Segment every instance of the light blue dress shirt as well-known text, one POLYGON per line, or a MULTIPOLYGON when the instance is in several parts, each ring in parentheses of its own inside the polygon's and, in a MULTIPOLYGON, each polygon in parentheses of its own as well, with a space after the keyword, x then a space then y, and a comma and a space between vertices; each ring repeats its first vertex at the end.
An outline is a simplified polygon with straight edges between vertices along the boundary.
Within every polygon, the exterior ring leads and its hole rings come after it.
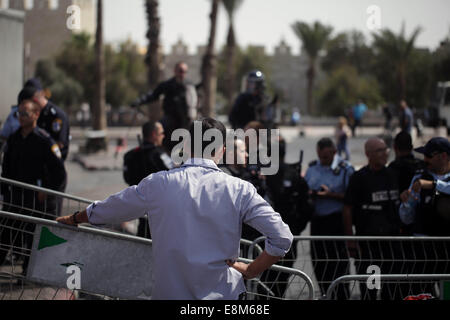
MULTIPOLYGON (((415 220, 416 213, 416 209, 420 201, 420 194, 412 191, 412 195, 407 203, 402 202, 400 206, 399 211, 400 218, 403 223, 407 225, 412 224, 415 220)), ((444 180, 450 179, 450 173, 440 176, 430 172, 436 182, 436 191, 450 195, 450 182, 444 180)), ((415 175, 412 180, 409 189, 411 189, 414 182, 422 175, 415 175)))
MULTIPOLYGON (((346 167, 340 168, 339 174, 335 174, 330 166, 322 166, 319 161, 314 165, 309 167, 306 173, 305 178, 311 190, 319 191, 322 185, 326 185, 331 192, 344 194, 348 185, 350 177, 354 172, 354 168, 346 161, 344 162, 346 167)), ((340 201, 332 199, 317 199, 315 202, 315 216, 327 216, 333 213, 343 210, 343 201, 340 201)))
POLYGON ((102 202, 96 202, 87 209, 90 224, 100 225, 132 220, 141 217, 147 212, 153 241, 153 284, 152 299, 190 300, 203 299, 219 299, 236 300, 245 290, 242 274, 226 265, 226 260, 235 260, 238 256, 243 221, 266 236, 265 250, 272 256, 284 256, 290 248, 293 238, 288 226, 264 199, 260 197, 252 184, 222 172, 213 161, 205 159, 189 159, 182 167, 153 174, 142 180, 138 186, 132 186, 102 202))

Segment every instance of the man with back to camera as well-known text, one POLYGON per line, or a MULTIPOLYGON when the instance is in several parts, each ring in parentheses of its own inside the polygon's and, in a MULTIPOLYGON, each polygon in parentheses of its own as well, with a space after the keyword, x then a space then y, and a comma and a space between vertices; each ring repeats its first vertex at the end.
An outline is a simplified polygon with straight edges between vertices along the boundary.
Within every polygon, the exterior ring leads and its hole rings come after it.
POLYGON ((401 193, 409 188, 411 180, 414 176, 417 171, 424 168, 425 164, 422 160, 416 158, 413 153, 413 147, 411 135, 405 131, 401 131, 395 137, 393 146, 395 154, 395 160, 389 164, 389 168, 390 168, 397 172, 399 181, 399 189, 400 193, 401 193))
POLYGON ((174 76, 170 79, 159 84, 154 91, 144 95, 131 104, 132 108, 140 105, 157 101, 162 96, 164 96, 162 107, 164 114, 163 118, 161 122, 164 128, 165 136, 163 144, 166 149, 170 153, 176 144, 171 139, 172 133, 177 129, 182 128, 187 129, 196 117, 197 95, 195 87, 186 80, 186 76, 188 72, 188 66, 185 62, 179 61, 174 68, 174 76))
MULTIPOLYGON (((153 173, 170 170, 175 167, 175 166, 172 160, 162 147, 162 143, 165 136, 163 126, 158 122, 151 121, 144 124, 142 128, 143 144, 131 150, 124 155, 124 179, 130 186, 139 184, 144 178, 153 173)), ((137 236, 142 237, 151 238, 147 217, 139 218, 137 236)))
POLYGON ((414 124, 414 116, 412 111, 409 107, 405 100, 401 100, 400 103, 400 108, 399 123, 401 131, 405 131, 411 135, 412 133, 412 128, 414 124))
POLYGON ((185 139, 185 151, 190 153, 190 158, 179 168, 153 174, 141 181, 140 185, 130 187, 102 202, 95 202, 84 211, 56 219, 61 223, 72 225, 89 222, 94 225, 99 225, 136 219, 147 213, 153 240, 153 277, 154 281, 152 298, 157 300, 164 299, 184 300, 205 299, 238 299, 245 291, 243 278, 253 278, 278 261, 290 248, 293 237, 288 227, 266 201, 258 195, 255 188, 249 183, 223 173, 217 166, 225 151, 226 130, 223 124, 213 119, 208 118, 193 123, 189 129, 192 138, 189 145, 185 139), (239 251, 242 223, 247 223, 266 236, 265 251, 249 265, 237 262, 239 251), (208 129, 221 135, 221 140, 211 155, 203 154, 210 143, 194 135, 196 126, 201 128, 202 136, 208 129))

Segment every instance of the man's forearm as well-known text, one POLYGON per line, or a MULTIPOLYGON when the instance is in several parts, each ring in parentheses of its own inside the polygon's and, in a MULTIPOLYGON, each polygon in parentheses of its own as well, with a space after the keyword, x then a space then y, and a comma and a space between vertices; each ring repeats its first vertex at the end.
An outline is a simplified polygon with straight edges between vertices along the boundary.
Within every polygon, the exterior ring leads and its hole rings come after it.
POLYGON ((85 208, 85 210, 72 214, 72 215, 60 217, 56 219, 56 221, 63 224, 76 226, 79 224, 85 223, 89 223, 88 214, 87 216, 87 211, 85 208))
POLYGON ((238 262, 227 261, 228 265, 233 268, 242 273, 245 279, 251 279, 256 277, 281 259, 281 257, 271 256, 264 250, 262 254, 257 257, 254 261, 249 264, 238 262))
POLYGON ((244 275, 249 279, 254 278, 276 263, 282 258, 269 255, 266 251, 262 251, 264 252, 256 258, 253 262, 249 264, 247 271, 248 272, 244 275))

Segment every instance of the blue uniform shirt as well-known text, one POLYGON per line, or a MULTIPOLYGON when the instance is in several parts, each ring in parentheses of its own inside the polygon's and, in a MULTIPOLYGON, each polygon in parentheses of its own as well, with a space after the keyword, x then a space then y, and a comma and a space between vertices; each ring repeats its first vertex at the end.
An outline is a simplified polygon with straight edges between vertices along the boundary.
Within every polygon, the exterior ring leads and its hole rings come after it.
MULTIPOLYGON (((305 177, 309 187, 312 190, 319 191, 322 185, 326 185, 329 189, 332 192, 345 194, 345 191, 348 185, 350 176, 354 173, 354 169, 349 162, 341 160, 338 169, 335 173, 330 166, 322 166, 318 160, 310 166, 307 171, 305 177)), ((343 211, 343 202, 332 199, 317 199, 315 202, 315 216, 326 216, 339 211, 343 211)))
MULTIPOLYGON (((407 225, 414 223, 416 216, 416 209, 420 202, 420 192, 418 193, 412 191, 412 195, 407 203, 402 202, 400 206, 399 211, 400 218, 403 223, 407 225)), ((450 173, 440 176, 432 172, 430 172, 436 182, 436 191, 446 194, 450 194, 450 182, 445 181, 450 178, 450 173)), ((411 190, 412 186, 416 180, 420 178, 421 174, 414 176, 411 182, 409 189, 411 190)))
POLYGON ((4 124, 0 134, 2 137, 7 138, 19 129, 20 125, 19 121, 17 117, 16 113, 18 110, 18 106, 13 106, 11 112, 8 116, 4 124))

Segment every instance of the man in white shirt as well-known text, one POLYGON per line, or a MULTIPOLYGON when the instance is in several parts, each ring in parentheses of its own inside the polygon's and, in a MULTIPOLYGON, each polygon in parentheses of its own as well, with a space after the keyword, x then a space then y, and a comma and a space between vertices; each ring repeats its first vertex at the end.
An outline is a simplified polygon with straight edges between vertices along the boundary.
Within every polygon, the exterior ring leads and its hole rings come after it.
POLYGON ((245 292, 244 279, 254 278, 275 263, 289 251, 293 237, 288 226, 266 201, 261 197, 250 183, 223 173, 217 166, 225 151, 224 141, 226 130, 223 124, 213 119, 203 119, 200 124, 202 138, 207 130, 217 130, 223 138, 219 148, 215 149, 209 157, 203 154, 210 143, 200 138, 201 143, 200 154, 195 142, 198 132, 194 129, 199 122, 194 123, 189 130, 191 141, 190 146, 185 143, 185 149, 190 147, 192 156, 180 168, 156 173, 146 178, 137 186, 132 186, 102 202, 96 202, 83 211, 69 216, 58 218, 59 223, 74 225, 88 222, 94 225, 100 225, 132 220, 148 214, 150 228, 153 239, 153 299, 195 300, 200 299, 236 299, 245 292), (242 223, 250 225, 266 236, 265 251, 250 264, 237 262, 241 235, 242 223))

